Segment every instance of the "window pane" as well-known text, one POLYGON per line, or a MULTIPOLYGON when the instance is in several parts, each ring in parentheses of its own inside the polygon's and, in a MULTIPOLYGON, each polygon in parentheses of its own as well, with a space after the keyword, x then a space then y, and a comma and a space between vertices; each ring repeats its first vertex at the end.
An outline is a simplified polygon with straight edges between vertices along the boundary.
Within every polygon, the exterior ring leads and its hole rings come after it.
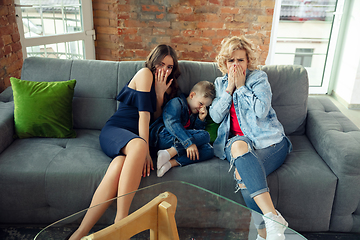
POLYGON ((58 43, 43 45, 27 47, 26 49, 27 51, 28 57, 44 57, 49 58, 70 59, 84 59, 83 45, 83 41, 75 41, 71 42, 66 42, 58 43))
POLYGON ((276 46, 275 49, 274 64, 292 64, 303 65, 308 71, 310 86, 321 86, 325 63, 328 50, 330 35, 332 27, 333 15, 336 5, 336 0, 281 0, 281 6, 280 19, 278 27, 276 46))
POLYGON ((281 5, 280 20, 301 21, 315 20, 326 21, 331 21, 333 16, 332 17, 332 12, 335 8, 336 2, 335 0, 306 0, 308 1, 300 0, 282 0, 281 5))
POLYGON ((294 58, 294 65, 302 65, 302 58, 301 57, 296 55, 294 58))
POLYGON ((81 18, 81 0, 55 0, 51 1, 35 0, 21 0, 19 4, 26 5, 32 5, 32 7, 22 7, 22 16, 24 27, 25 38, 32 37, 44 36, 61 34, 78 32, 83 31, 83 28, 81 18))
POLYGON ((304 56, 303 59, 303 66, 306 67, 311 67, 312 57, 313 56, 304 56))
POLYGON ((294 64, 299 65, 301 65, 305 67, 311 67, 311 65, 314 49, 302 48, 296 48, 296 54, 294 58, 294 64))

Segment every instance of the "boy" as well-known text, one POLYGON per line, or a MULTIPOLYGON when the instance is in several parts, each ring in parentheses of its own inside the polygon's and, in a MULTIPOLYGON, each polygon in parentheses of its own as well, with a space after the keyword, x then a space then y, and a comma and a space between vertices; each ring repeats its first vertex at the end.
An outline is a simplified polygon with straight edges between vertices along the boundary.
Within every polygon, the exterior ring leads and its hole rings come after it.
POLYGON ((210 138, 209 133, 204 130, 206 123, 205 119, 208 113, 207 107, 209 107, 215 97, 215 88, 214 84, 207 81, 200 81, 192 88, 188 98, 183 94, 178 97, 174 98, 167 103, 163 110, 161 122, 160 118, 155 122, 151 130, 151 141, 159 150, 157 154, 157 176, 161 177, 171 168, 177 166, 184 166, 189 164, 207 160, 213 157, 213 147, 209 144, 210 138))

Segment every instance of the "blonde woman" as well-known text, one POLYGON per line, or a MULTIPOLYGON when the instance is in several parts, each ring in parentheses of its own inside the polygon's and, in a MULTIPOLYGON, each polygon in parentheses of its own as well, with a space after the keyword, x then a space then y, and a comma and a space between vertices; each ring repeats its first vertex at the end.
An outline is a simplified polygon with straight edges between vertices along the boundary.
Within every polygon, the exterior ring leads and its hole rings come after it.
POLYGON ((258 214, 253 214, 256 227, 258 231, 257 240, 267 239, 276 240, 281 240, 285 238, 284 233, 285 229, 288 224, 282 216, 274 207, 267 184, 266 176, 281 166, 292 147, 291 143, 285 135, 283 127, 278 120, 275 112, 271 105, 272 94, 266 73, 260 70, 256 70, 257 62, 255 47, 244 37, 234 37, 223 40, 220 52, 216 58, 219 68, 225 76, 215 79, 216 95, 209 112, 212 119, 217 123, 221 123, 218 130, 218 135, 213 145, 215 155, 222 159, 227 159, 230 163, 230 169, 235 166, 234 178, 237 182, 237 190, 241 191, 246 204, 249 208, 263 214, 264 218, 254 217, 258 214), (274 224, 273 219, 283 225, 274 224))

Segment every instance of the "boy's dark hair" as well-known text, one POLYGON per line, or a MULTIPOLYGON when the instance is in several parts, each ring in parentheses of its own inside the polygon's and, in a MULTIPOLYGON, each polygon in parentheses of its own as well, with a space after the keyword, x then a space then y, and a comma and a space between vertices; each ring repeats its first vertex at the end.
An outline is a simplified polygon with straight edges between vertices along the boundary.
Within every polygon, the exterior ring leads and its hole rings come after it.
POLYGON ((193 92, 202 94, 203 97, 207 98, 211 98, 211 100, 214 100, 215 96, 216 96, 215 85, 212 83, 208 81, 201 81, 197 83, 193 86, 193 87, 190 92, 193 92))

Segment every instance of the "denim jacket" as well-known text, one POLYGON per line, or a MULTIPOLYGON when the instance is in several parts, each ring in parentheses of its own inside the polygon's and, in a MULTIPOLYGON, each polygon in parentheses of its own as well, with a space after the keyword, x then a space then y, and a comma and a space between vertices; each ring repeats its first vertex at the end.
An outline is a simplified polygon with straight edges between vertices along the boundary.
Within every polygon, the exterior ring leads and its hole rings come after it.
POLYGON ((189 109, 187 101, 185 95, 181 93, 180 97, 173 98, 166 104, 163 110, 162 116, 157 119, 150 127, 150 146, 156 147, 158 139, 158 134, 162 129, 164 127, 182 144, 185 149, 193 144, 193 137, 188 133, 184 127, 190 118, 190 124, 189 128, 194 129, 205 129, 206 121, 202 121, 198 118, 198 114, 189 114, 189 109))
MULTIPOLYGON (((214 154, 221 159, 226 159, 224 150, 226 142, 229 137, 230 129, 230 115, 229 111, 232 103, 233 102, 240 127, 245 136, 251 140, 256 149, 261 149, 280 142, 285 135, 283 127, 278 120, 275 112, 271 105, 272 94, 270 85, 266 73, 260 70, 255 70, 251 71, 247 70, 245 85, 235 90, 232 96, 225 91, 228 85, 228 75, 216 78, 215 83, 216 93, 216 97, 212 103, 209 111, 210 115, 214 122, 221 123, 218 129, 218 135, 213 145, 214 149, 214 154)), ((291 143, 290 145, 289 153, 291 149, 291 143)))

